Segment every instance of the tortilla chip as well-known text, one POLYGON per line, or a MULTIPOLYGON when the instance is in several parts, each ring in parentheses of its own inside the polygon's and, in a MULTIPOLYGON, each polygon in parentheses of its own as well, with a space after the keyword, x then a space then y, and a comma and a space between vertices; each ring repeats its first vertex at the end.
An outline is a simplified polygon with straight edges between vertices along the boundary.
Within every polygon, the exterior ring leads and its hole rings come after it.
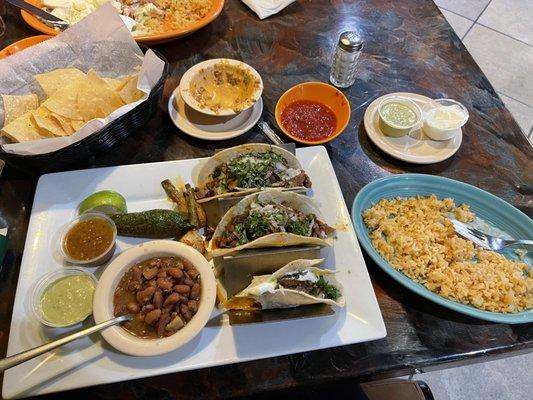
POLYGON ((4 109, 4 126, 15 120, 24 114, 39 107, 39 103, 37 95, 33 94, 27 95, 1 95, 2 97, 4 109))
POLYGON ((31 112, 28 112, 10 123, 3 128, 2 133, 9 138, 15 142, 23 142, 36 140, 45 139, 49 136, 36 125, 33 120, 31 112))
POLYGON ((119 93, 124 103, 128 104, 139 100, 145 94, 137 88, 138 78, 137 74, 133 76, 129 77, 122 89, 120 89, 119 93))
MULTIPOLYGON (((55 113, 50 113, 50 118, 51 118, 55 120, 59 123, 63 130, 67 135, 74 133, 74 130, 72 126, 72 122, 76 120, 71 120, 55 113)), ((77 122, 85 123, 86 122, 80 121, 77 122)))
POLYGON ((87 78, 79 87, 77 102, 79 111, 83 117, 83 120, 88 121, 95 118, 103 118, 107 116, 112 112, 124 104, 120 96, 109 87, 107 83, 92 70, 87 73, 87 78))
POLYGON ((79 82, 85 78, 85 74, 78 69, 74 68, 66 68, 62 69, 58 69, 45 73, 36 75, 35 78, 41 86, 48 97, 52 96, 55 92, 65 86, 74 82, 79 82))
POLYGON ((127 82, 129 79, 129 75, 128 77, 120 79, 114 78, 105 78, 107 77, 102 78, 108 85, 111 89, 117 92, 120 91, 127 82))
POLYGON ((79 120, 83 120, 83 117, 78 107, 77 101, 79 92, 80 82, 73 82, 59 89, 50 97, 46 101, 41 104, 54 113, 69 119, 79 120))
POLYGON ((46 107, 41 107, 36 110, 31 112, 32 117, 35 124, 41 129, 47 132, 48 135, 56 137, 59 136, 66 136, 68 135, 62 127, 58 120, 51 117, 51 113, 46 107))
POLYGON ((72 127, 74 131, 77 131, 83 127, 86 123, 85 121, 79 121, 73 120, 71 121, 70 122, 72 127))

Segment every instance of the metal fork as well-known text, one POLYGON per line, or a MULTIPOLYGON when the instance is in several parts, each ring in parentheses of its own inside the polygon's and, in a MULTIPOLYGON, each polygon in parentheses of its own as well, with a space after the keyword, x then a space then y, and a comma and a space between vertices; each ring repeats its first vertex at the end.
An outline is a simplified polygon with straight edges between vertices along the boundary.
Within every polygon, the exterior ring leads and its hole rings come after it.
POLYGON ((507 240, 486 234, 471 226, 455 219, 451 219, 455 232, 461 236, 473 242, 478 246, 485 249, 497 251, 509 246, 526 245, 533 245, 533 240, 507 240))

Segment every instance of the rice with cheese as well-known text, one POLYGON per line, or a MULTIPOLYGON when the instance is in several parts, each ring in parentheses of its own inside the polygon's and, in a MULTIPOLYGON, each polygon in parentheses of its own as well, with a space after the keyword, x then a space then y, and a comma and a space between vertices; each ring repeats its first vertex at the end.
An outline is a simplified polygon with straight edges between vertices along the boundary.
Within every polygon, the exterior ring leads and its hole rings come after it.
POLYGON ((440 200, 434 195, 428 197, 383 199, 363 213, 363 219, 368 228, 372 243, 381 256, 395 268, 432 291, 448 299, 489 311, 508 313, 523 311, 533 307, 533 278, 530 268, 525 262, 509 260, 499 253, 479 248, 471 242, 455 234, 449 215, 454 214, 457 219, 463 222, 472 222, 476 216, 465 203, 457 207, 451 198, 440 200))

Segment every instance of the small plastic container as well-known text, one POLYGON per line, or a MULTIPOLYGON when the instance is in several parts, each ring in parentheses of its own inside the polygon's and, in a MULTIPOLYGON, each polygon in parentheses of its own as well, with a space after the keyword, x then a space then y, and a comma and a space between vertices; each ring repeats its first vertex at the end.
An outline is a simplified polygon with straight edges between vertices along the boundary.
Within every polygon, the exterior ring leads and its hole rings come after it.
POLYGON ((68 263, 87 267, 93 267, 101 265, 108 261, 113 255, 115 250, 117 231, 114 221, 105 214, 97 213, 85 213, 75 219, 68 224, 62 233, 59 246, 62 256, 68 263), (111 243, 104 253, 90 260, 81 260, 73 258, 68 254, 65 248, 65 240, 66 236, 72 227, 79 222, 82 221, 96 218, 103 219, 113 227, 113 237, 111 243))
POLYGON ((401 137, 407 135, 421 123, 422 119, 422 112, 418 105, 410 99, 399 96, 392 96, 384 99, 378 104, 379 122, 379 127, 383 134, 393 137, 401 137), (390 120, 383 112, 385 106, 392 103, 397 103, 405 106, 415 114, 415 119, 412 123, 400 125, 390 120))
POLYGON ((449 140, 458 135, 462 127, 469 120, 469 114, 467 109, 460 103, 451 99, 436 99, 427 103, 423 109, 423 129, 426 135, 430 138, 437 141, 442 141, 449 140))
POLYGON ((62 327, 72 326, 81 322, 91 315, 92 311, 86 315, 75 321, 64 325, 55 324, 47 320, 44 315, 41 308, 41 300, 46 289, 52 284, 58 280, 67 276, 84 275, 89 276, 93 282, 95 289, 98 282, 95 276, 91 273, 79 267, 70 267, 66 268, 62 268, 43 275, 32 287, 30 304, 31 306, 31 310, 36 319, 46 326, 59 328, 62 327))

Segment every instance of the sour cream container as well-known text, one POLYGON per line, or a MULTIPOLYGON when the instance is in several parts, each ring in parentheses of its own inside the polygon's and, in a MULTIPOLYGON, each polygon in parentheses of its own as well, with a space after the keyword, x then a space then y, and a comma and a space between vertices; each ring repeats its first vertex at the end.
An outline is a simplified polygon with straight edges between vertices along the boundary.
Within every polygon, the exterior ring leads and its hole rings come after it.
POLYGON ((442 141, 451 139, 459 133, 462 127, 467 121, 469 117, 468 110, 460 103, 451 99, 437 99, 429 101, 422 109, 423 120, 423 129, 427 136, 433 140, 442 141))

